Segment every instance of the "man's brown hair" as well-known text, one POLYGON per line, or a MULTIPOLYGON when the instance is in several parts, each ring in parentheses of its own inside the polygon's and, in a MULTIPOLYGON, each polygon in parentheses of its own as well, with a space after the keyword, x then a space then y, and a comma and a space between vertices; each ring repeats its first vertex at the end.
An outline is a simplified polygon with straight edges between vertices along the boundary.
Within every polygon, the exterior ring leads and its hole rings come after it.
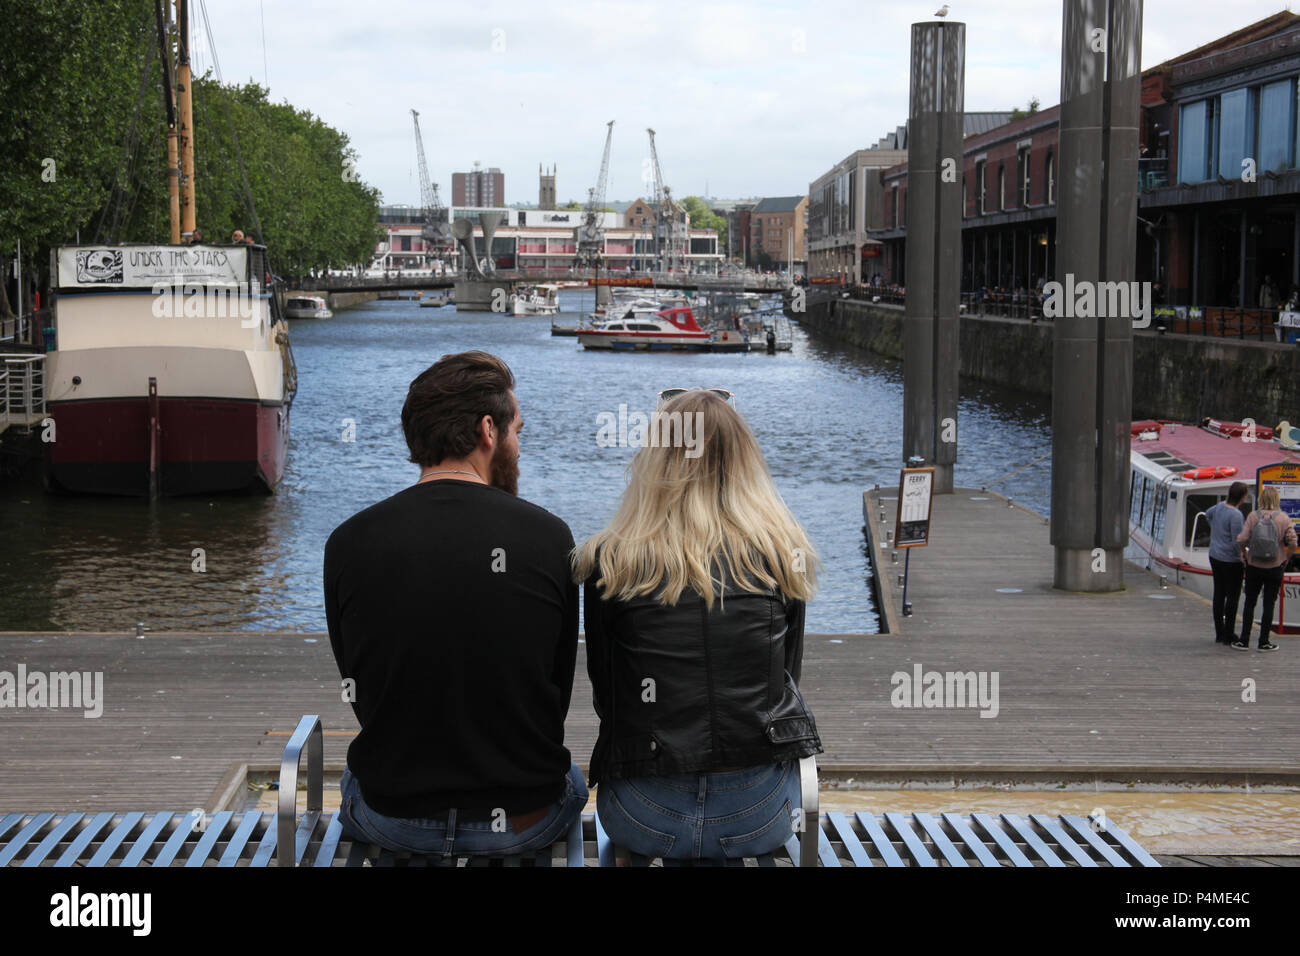
POLYGON ((478 446, 477 426, 484 415, 490 415, 497 428, 503 431, 513 423, 515 411, 510 395, 516 381, 506 363, 494 355, 478 350, 444 356, 414 379, 410 386, 401 414, 402 425, 410 453, 409 461, 425 466, 436 464, 449 458, 465 458, 478 446))

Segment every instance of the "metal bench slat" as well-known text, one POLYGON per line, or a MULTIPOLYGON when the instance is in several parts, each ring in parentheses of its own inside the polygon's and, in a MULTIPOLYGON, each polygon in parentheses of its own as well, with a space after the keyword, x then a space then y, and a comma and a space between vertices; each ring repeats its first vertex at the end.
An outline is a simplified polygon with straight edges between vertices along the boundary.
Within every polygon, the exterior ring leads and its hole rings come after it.
POLYGON ((1050 849, 1024 820, 1015 814, 1003 812, 1000 816, 1024 841, 1049 867, 1064 867, 1065 863, 1050 849))
POLYGON ((35 815, 32 820, 15 835, 12 839, 0 852, 0 867, 7 866, 28 843, 54 816, 54 812, 43 812, 35 815))
POLYGON ((901 812, 886 812, 885 817, 902 839, 905 847, 918 866, 926 867, 937 867, 938 863, 930 855, 922 842, 912 829, 908 820, 901 812))
POLYGON ((173 859, 177 857, 192 832, 192 826, 189 822, 190 814, 177 814, 173 815, 177 820, 175 829, 151 865, 156 866, 170 866, 173 859))
POLYGON ((1146 867, 1161 867, 1160 863, 1153 858, 1143 847, 1134 840, 1122 829, 1108 826, 1106 833, 1115 839, 1118 844, 1132 857, 1134 863, 1146 867))
MULTIPOLYGON (((785 852, 797 868, 800 857, 800 851, 798 835, 792 835, 786 842, 783 847, 785 852)), ((781 851, 774 851, 772 855, 775 856, 781 851)))
POLYGON ((778 864, 773 854, 765 854, 757 858, 758 867, 776 867, 778 864))
MULTIPOLYGON (((820 819, 817 823, 818 833, 818 853, 822 867, 840 867, 841 863, 827 834, 823 832, 820 819)), ((799 860, 798 855, 794 859, 799 860)))
POLYGON ((233 811, 222 811, 212 815, 212 819, 208 822, 200 838, 184 864, 185 867, 202 867, 219 841, 233 815, 233 811))
POLYGON ((0 819, 0 838, 3 838, 5 834, 18 825, 18 824, 24 817, 26 813, 14 812, 6 815, 0 819))
POLYGON ((1006 854, 1013 865, 1017 867, 1033 867, 1032 862, 1007 835, 1000 825, 988 814, 980 813, 973 813, 972 819, 987 832, 1001 850, 1006 854))
POLYGON ((1029 814, 1030 822, 1046 831, 1071 858, 1079 865, 1085 867, 1097 867, 1096 861, 1074 842, 1061 828, 1054 818, 1045 814, 1029 814))
POLYGON ((115 815, 113 811, 104 811, 95 815, 82 829, 78 835, 54 864, 55 868, 71 867, 103 828, 109 823, 115 815))
POLYGON ((123 819, 104 842, 86 865, 90 867, 101 867, 105 866, 125 839, 144 817, 144 813, 140 811, 133 811, 125 815, 123 819))
POLYGON ((827 816, 832 826, 838 835, 850 858, 856 867, 869 867, 873 866, 868 853, 862 846, 847 817, 842 812, 830 812, 827 816))
POLYGON ((628 853, 628 862, 631 867, 648 867, 651 861, 645 856, 635 853, 628 853))
POLYGON ((21 867, 38 867, 43 860, 55 849, 63 837, 67 833, 84 817, 84 813, 69 813, 55 826, 51 830, 41 842, 23 861, 21 867))
POLYGON ((135 867, 140 865, 147 853, 153 846, 157 836, 171 819, 173 814, 163 811, 155 811, 149 823, 133 844, 131 849, 123 859, 121 866, 128 867, 135 867))
POLYGON ((598 865, 603 868, 616 866, 613 844, 603 827, 598 812, 595 819, 598 865))
POLYGON ((263 815, 260 811, 250 811, 245 813, 238 827, 228 843, 227 847, 218 862, 220 868, 236 867, 250 838, 263 815))
POLYGON ((893 846, 892 842, 884 832, 874 814, 859 811, 854 815, 867 834, 888 867, 901 867, 906 865, 893 846))
POLYGON ((301 865, 307 848, 310 843, 311 837, 321 816, 321 810, 308 810, 299 822, 295 834, 295 843, 294 866, 301 865))
POLYGON ((275 852, 278 838, 278 829, 276 817, 272 814, 260 843, 249 861, 249 867, 268 867, 275 852))
POLYGON ((958 813, 946 812, 941 815, 962 841, 974 854, 983 867, 1000 867, 1001 863, 988 849, 983 842, 971 829, 958 813))
POLYGON ((1130 867, 1129 863, 1125 860, 1100 838, 1089 823, 1073 815, 1062 815, 1061 819, 1068 828, 1078 834, 1112 866, 1117 867, 1130 867))
POLYGON ((919 812, 912 815, 931 838, 951 867, 969 867, 969 863, 949 839, 935 819, 929 813, 919 812))
POLYGON ((567 866, 581 868, 585 865, 585 854, 582 829, 582 816, 578 813, 569 829, 567 839, 567 866))
POLYGON ((340 818, 337 814, 333 814, 324 834, 312 865, 314 867, 332 867, 343 832, 340 818))

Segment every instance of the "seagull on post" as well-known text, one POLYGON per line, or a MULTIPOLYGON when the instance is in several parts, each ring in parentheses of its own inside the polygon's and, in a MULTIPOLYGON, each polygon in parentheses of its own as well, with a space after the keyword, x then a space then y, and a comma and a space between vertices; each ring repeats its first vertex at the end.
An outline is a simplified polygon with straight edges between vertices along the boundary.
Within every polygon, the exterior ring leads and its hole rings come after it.
POLYGON ((939 18, 945 18, 948 14, 950 9, 948 4, 945 4, 933 15, 939 18))

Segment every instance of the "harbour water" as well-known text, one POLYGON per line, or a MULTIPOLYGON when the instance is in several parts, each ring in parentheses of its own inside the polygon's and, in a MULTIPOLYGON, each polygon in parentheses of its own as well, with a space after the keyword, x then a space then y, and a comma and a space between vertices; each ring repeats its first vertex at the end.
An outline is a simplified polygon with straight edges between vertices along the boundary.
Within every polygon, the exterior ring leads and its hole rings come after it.
MULTIPOLYGON (((817 546, 824 567, 819 593, 807 612, 811 632, 869 633, 877 630, 861 511, 863 489, 897 483, 901 442, 902 366, 812 335, 796 325, 791 353, 585 353, 573 339, 550 336, 550 317, 518 317, 423 307, 410 300, 377 302, 338 311, 332 319, 295 321, 291 332, 300 375, 286 478, 275 496, 166 498, 151 505, 141 500, 60 497, 46 494, 37 479, 0 484, 0 630, 128 631, 138 620, 154 630, 323 631, 321 564, 323 544, 334 527, 357 510, 408 487, 419 472, 407 459, 399 414, 411 378, 444 354, 478 347, 502 356, 513 368, 525 427, 521 440, 519 494, 567 520, 577 541, 597 530, 614 512, 635 447, 600 447, 597 414, 653 410, 658 390, 674 386, 728 387, 758 437, 778 488, 817 546)), ((956 482, 977 488, 1050 451, 1050 401, 964 382, 956 482)), ((1050 498, 1049 462, 1043 461, 995 487, 1046 514, 1050 498)), ((591 292, 564 290, 557 323, 572 323, 593 304, 591 292)), ((943 549, 943 528, 935 527, 930 548, 943 549)))

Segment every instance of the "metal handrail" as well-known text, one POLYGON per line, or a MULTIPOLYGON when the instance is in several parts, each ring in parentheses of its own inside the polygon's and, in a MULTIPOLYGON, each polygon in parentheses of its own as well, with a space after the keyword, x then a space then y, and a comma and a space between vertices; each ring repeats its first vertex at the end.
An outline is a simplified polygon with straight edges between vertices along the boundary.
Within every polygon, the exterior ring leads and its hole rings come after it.
POLYGON ((308 768, 307 801, 306 812, 320 814, 323 808, 323 732, 319 715, 304 715, 300 720, 284 751, 281 763, 277 815, 277 842, 276 853, 278 865, 282 867, 297 867, 300 856, 296 850, 297 808, 297 788, 299 767, 303 746, 307 746, 308 768))
POLYGON ((819 823, 819 793, 816 758, 812 755, 799 759, 799 767, 802 807, 802 828, 799 844, 799 867, 817 867, 819 856, 820 828, 819 823))

